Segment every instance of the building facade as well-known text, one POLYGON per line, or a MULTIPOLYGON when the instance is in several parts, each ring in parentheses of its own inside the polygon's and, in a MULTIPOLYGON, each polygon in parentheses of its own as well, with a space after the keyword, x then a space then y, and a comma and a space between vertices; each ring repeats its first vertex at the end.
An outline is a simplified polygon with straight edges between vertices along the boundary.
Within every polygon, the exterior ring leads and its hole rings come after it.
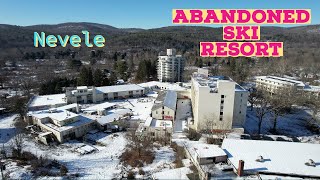
POLYGON ((158 63, 157 70, 158 78, 160 82, 181 82, 182 80, 182 76, 184 68, 184 64, 185 64, 184 58, 180 55, 176 55, 176 50, 174 49, 167 49, 167 54, 163 56, 164 55, 159 55, 158 58, 158 63))
POLYGON ((35 112, 29 115, 29 123, 30 121, 35 125, 39 126, 42 131, 52 133, 57 141, 61 143, 71 139, 79 138, 83 136, 89 131, 95 128, 96 122, 88 118, 71 112, 66 110, 50 109, 52 110, 47 110, 35 112))
POLYGON ((137 97, 143 96, 145 93, 144 88, 135 84, 127 84, 129 85, 124 85, 106 86, 100 87, 86 86, 82 86, 75 88, 67 88, 66 93, 66 97, 67 103, 100 103, 108 100, 121 99, 137 97))
POLYGON ((227 77, 221 76, 208 77, 200 73, 196 73, 192 76, 191 93, 191 99, 194 119, 188 124, 193 128, 199 131, 208 129, 225 130, 229 130, 233 128, 237 128, 242 127, 246 117, 247 102, 248 96, 248 92, 231 79, 227 77))
POLYGON ((151 114, 152 118, 159 120, 169 120, 173 121, 175 118, 176 111, 177 97, 177 92, 173 91, 164 91, 160 92, 152 108, 152 110, 151 114))

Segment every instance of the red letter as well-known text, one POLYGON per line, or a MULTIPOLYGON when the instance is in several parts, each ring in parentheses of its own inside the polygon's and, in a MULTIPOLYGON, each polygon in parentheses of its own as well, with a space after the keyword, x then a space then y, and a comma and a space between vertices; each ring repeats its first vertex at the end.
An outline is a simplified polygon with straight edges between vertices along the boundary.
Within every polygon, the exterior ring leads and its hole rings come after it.
POLYGON ((281 23, 281 16, 282 10, 275 10, 275 14, 273 10, 267 10, 268 16, 267 23, 271 24, 274 23, 281 23))
POLYGON ((241 23, 239 24, 243 23, 241 24, 248 23, 250 20, 250 12, 246 10, 237 10, 238 15, 239 17, 237 23, 241 23), (247 15, 246 16, 244 19, 243 15, 247 15))
POLYGON ((266 57, 270 56, 269 55, 268 51, 267 53, 268 49, 268 44, 264 42, 256 42, 257 51, 256 52, 256 56, 261 57, 261 56, 266 57))
POLYGON ((219 57, 223 57, 227 56, 227 51, 225 51, 225 46, 226 48, 227 44, 226 42, 217 42, 216 45, 217 49, 216 56, 219 57))
POLYGON ((234 18, 236 10, 229 10, 229 12, 226 10, 221 10, 222 17, 221 22, 222 23, 226 23, 230 24, 231 23, 235 23, 235 16, 234 18))
POLYGON ((310 21, 310 13, 306 10, 297 10, 296 9, 297 17, 296 23, 306 23, 310 21), (305 16, 305 19, 302 19, 302 14, 306 15, 305 16))
POLYGON ((235 38, 234 27, 232 26, 225 26, 223 29, 223 40, 233 40, 235 38))
POLYGON ((254 12, 253 10, 252 17, 253 21, 256 23, 261 24, 259 23, 264 23, 266 20, 266 14, 264 10, 255 10, 254 12), (257 18, 258 14, 261 14, 262 18, 261 16, 261 19, 259 19, 257 18))
POLYGON ((272 52, 272 56, 277 57, 281 56, 280 55, 279 51, 278 53, 278 48, 281 48, 282 47, 282 43, 280 42, 270 42, 269 45, 270 48, 274 48, 272 49, 273 51, 272 52))
POLYGON ((249 26, 236 26, 237 33, 236 38, 238 40, 242 40, 244 39, 249 40, 250 38, 251 37, 247 34, 247 30, 251 29, 250 28, 249 26))
POLYGON ((284 16, 283 23, 294 23, 295 20, 292 18, 292 15, 296 12, 293 10, 283 10, 284 16))
POLYGON ((254 48, 253 44, 249 42, 246 42, 242 44, 240 48, 241 54, 244 56, 248 57, 252 56, 254 52, 254 48), (246 52, 245 50, 247 45, 248 47, 249 45, 249 52, 246 52))
POLYGON ((189 22, 183 10, 174 10, 176 11, 175 13, 175 17, 173 21, 173 23, 180 23, 180 20, 182 20, 182 23, 189 23, 189 22))
POLYGON ((203 19, 202 16, 202 11, 200 10, 190 10, 191 16, 190 23, 201 23, 203 19))
POLYGON ((204 21, 204 23, 211 23, 211 18, 213 21, 213 23, 219 23, 219 19, 218 19, 214 10, 207 10, 207 15, 204 21))
POLYGON ((207 42, 200 42, 200 56, 204 57, 213 56, 214 56, 214 55, 213 51, 214 47, 213 43, 207 42))
POLYGON ((233 42, 229 44, 229 55, 233 57, 235 57, 239 56, 240 51, 239 48, 239 43, 237 42, 233 42))

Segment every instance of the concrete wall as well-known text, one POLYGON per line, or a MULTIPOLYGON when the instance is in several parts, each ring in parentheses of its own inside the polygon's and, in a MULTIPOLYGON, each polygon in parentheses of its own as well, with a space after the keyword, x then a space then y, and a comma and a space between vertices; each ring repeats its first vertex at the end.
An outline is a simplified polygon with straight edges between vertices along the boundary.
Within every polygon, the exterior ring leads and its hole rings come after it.
POLYGON ((161 107, 152 111, 152 113, 151 113, 153 118, 160 120, 172 120, 172 122, 175 118, 175 110, 173 110, 169 108, 164 106, 163 108, 161 107))
POLYGON ((192 80, 191 99, 194 118, 194 123, 191 127, 197 130, 207 129, 209 125, 214 129, 222 129, 226 130, 231 129, 234 124, 241 125, 245 118, 246 114, 246 105, 248 93, 245 90, 242 96, 240 92, 235 91, 235 87, 236 83, 234 82, 221 80, 217 81, 217 92, 210 92, 210 88, 206 86, 199 86, 198 82, 193 79, 192 80), (233 112, 237 110, 237 113, 233 112), (224 114, 220 114, 221 111, 224 114))

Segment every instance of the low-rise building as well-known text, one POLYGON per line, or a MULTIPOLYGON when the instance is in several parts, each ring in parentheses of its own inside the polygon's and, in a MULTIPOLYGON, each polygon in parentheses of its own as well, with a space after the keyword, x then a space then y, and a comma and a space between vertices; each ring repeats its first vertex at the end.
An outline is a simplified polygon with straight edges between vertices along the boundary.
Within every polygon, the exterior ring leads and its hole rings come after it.
POLYGON ((173 128, 173 123, 172 121, 164 120, 158 120, 151 117, 148 117, 145 122, 140 124, 138 130, 137 128, 137 133, 142 135, 150 137, 156 139, 166 138, 170 138, 172 134, 173 128))
POLYGON ((259 89, 266 91, 270 93, 275 93, 280 90, 290 89, 291 90, 296 92, 301 91, 303 91, 310 94, 310 95, 314 95, 319 98, 320 94, 320 87, 318 86, 311 86, 301 81, 288 77, 267 76, 266 76, 257 76, 256 78, 255 76, 256 87, 259 89))
POLYGON ((232 80, 228 77, 222 76, 208 76, 200 72, 193 74, 191 82, 191 97, 192 107, 194 119, 190 122, 189 126, 194 129, 199 130, 215 129, 224 130, 229 130, 233 128, 237 128, 242 127, 246 117, 247 103, 248 95, 248 91, 243 88, 238 84, 232 80))
POLYGON ((80 138, 95 127, 95 121, 81 115, 76 114, 72 112, 66 110, 50 109, 51 110, 46 110, 33 112, 28 115, 29 121, 33 124, 38 125, 42 131, 47 132, 51 132, 55 137, 58 142, 62 143, 70 139, 80 138))
POLYGON ((158 96, 152 108, 152 112, 151 113, 153 118, 160 120, 172 120, 172 122, 175 118, 176 109, 177 103, 177 93, 174 91, 162 91, 160 92, 159 92, 158 96))
POLYGON ((67 105, 66 98, 65 94, 55 94, 51 95, 47 95, 37 96, 33 96, 28 103, 28 110, 31 111, 36 111, 59 107, 67 105))
POLYGON ((278 176, 288 176, 298 178, 320 178, 320 158, 319 154, 320 150, 320 146, 317 144, 291 142, 273 141, 251 140, 228 139, 224 139, 222 146, 228 156, 228 161, 234 166, 234 171, 243 175, 264 174, 278 176))
POLYGON ((82 86, 75 88, 68 88, 67 87, 65 96, 68 103, 98 103, 109 100, 120 99, 130 98, 143 96, 145 92, 144 93, 144 88, 135 84, 129 84, 127 85, 123 85, 107 86, 99 87, 89 86, 91 87, 86 86, 82 86))

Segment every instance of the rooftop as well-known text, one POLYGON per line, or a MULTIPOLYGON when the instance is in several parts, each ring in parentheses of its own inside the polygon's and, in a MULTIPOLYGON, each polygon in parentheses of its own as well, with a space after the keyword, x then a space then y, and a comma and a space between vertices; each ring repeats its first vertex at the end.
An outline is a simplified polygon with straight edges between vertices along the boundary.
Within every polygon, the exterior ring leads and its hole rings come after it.
POLYGON ((319 154, 320 150, 320 145, 318 144, 299 143, 293 142, 267 141, 249 140, 224 139, 222 147, 228 155, 228 157, 232 164, 237 168, 239 160, 243 160, 245 162, 244 169, 246 171, 259 172, 263 173, 263 172, 279 174, 286 175, 301 175, 311 177, 320 177, 320 158, 319 154), (305 165, 311 158, 315 163, 315 167, 305 165), (264 160, 261 162, 257 161, 259 156, 262 156, 264 160))
POLYGON ((197 73, 194 73, 192 76, 193 80, 195 80, 198 84, 199 86, 204 87, 208 87, 213 91, 217 91, 218 89, 218 82, 234 82, 235 84, 235 91, 246 91, 245 89, 235 82, 230 78, 226 76, 210 76, 206 77, 205 75, 197 73))
MULTIPOLYGON (((199 141, 190 141, 186 143, 185 144, 185 145, 188 150, 191 154, 192 156, 196 156, 200 158, 216 157, 221 156, 225 156, 227 155, 219 146, 210 144, 207 144, 203 142, 199 141)), ((195 157, 194 157, 195 159, 197 158, 195 157)))
POLYGON ((120 120, 118 119, 123 117, 123 116, 132 112, 130 109, 113 109, 115 110, 110 110, 106 116, 101 116, 101 117, 97 119, 97 121, 100 125, 104 125, 112 122, 116 120, 120 120))
POLYGON ((47 118, 47 117, 54 120, 59 121, 65 121, 63 120, 74 118, 80 116, 77 114, 73 113, 66 110, 65 110, 49 109, 51 110, 47 110, 32 112, 29 114, 39 119, 47 118))
POLYGON ((290 84, 295 84, 295 85, 304 87, 306 85, 301 81, 295 80, 291 78, 286 77, 288 78, 273 76, 257 76, 256 79, 259 78, 266 80, 272 81, 275 82, 290 84))
POLYGON ((160 120, 154 119, 150 117, 148 117, 144 124, 145 127, 161 128, 172 128, 173 124, 172 125, 172 121, 166 120, 160 120))
POLYGON ((45 123, 44 124, 44 125, 57 131, 60 132, 72 129, 73 128, 81 126, 93 122, 91 119, 83 116, 79 115, 77 119, 78 120, 74 122, 60 127, 56 125, 49 122, 45 123))
POLYGON ((176 108, 177 98, 177 92, 173 91, 163 91, 159 93, 154 105, 153 104, 152 110, 153 110, 157 109, 163 106, 165 106, 173 110, 177 109, 176 108))
POLYGON ((34 96, 29 105, 29 107, 47 106, 54 105, 62 104, 66 104, 65 98, 65 94, 55 94, 51 95, 46 95, 38 96, 34 96))
POLYGON ((104 102, 106 103, 97 104, 93 106, 89 107, 85 109, 81 109, 84 111, 98 111, 103 110, 116 106, 116 104, 114 103, 104 102))
POLYGON ((137 91, 144 90, 144 88, 138 85, 134 84, 129 84, 125 85, 118 85, 110 86, 96 87, 97 92, 100 93, 110 93, 115 92, 132 91, 137 91))

